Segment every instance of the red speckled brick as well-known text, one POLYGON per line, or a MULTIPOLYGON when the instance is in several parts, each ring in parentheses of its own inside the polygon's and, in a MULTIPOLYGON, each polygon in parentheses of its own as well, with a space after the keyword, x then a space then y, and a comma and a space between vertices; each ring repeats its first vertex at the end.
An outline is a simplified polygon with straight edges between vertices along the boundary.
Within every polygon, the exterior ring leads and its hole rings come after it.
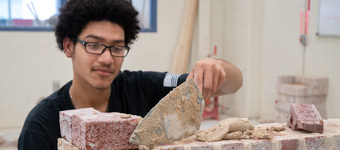
POLYGON ((221 144, 221 150, 243 150, 244 148, 244 144, 240 142, 232 142, 226 143, 227 142, 221 144))
POLYGON ((324 124, 323 120, 320 114, 317 110, 315 106, 312 104, 291 104, 290 111, 290 112, 287 119, 287 126, 293 129, 294 130, 303 130, 311 132, 323 133, 324 125, 324 124))
POLYGON ((299 148, 299 143, 298 139, 283 139, 285 140, 281 140, 281 150, 298 150, 299 148))
POLYGON ((252 142, 252 150, 271 150, 272 148, 272 142, 269 140, 253 140, 256 142, 252 142))
POLYGON ((244 145, 245 150, 271 150, 273 146, 273 142, 269 139, 247 139, 243 140, 243 138, 241 141, 244 145))
POLYGON ((92 150, 96 150, 100 149, 102 150, 119 149, 135 149, 139 146, 128 143, 130 136, 138 124, 141 118, 140 117, 131 115, 132 116, 125 118, 126 114, 118 113, 101 113, 96 115, 82 116, 75 116, 74 118, 72 132, 72 143, 76 146, 80 147, 82 149, 92 150))
POLYGON ((340 135, 335 135, 332 137, 335 143, 333 144, 335 144, 333 148, 335 150, 340 150, 340 135))
POLYGON ((59 120, 60 124, 61 136, 67 140, 68 141, 72 141, 72 124, 73 116, 78 115, 76 116, 88 115, 92 115, 100 113, 100 112, 92 108, 84 108, 82 109, 69 110, 61 111, 59 113, 59 120))
POLYGON ((316 136, 314 137, 306 137, 305 139, 307 150, 322 150, 326 149, 325 144, 325 138, 322 136, 316 136))

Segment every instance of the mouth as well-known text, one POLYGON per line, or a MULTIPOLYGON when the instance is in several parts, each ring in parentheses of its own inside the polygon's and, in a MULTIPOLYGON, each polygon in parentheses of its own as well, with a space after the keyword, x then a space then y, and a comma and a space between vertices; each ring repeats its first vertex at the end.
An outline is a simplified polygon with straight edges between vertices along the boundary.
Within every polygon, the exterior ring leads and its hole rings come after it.
POLYGON ((114 69, 109 68, 95 67, 91 69, 93 70, 91 71, 93 71, 100 75, 101 76, 109 76, 113 74, 114 73, 114 69))

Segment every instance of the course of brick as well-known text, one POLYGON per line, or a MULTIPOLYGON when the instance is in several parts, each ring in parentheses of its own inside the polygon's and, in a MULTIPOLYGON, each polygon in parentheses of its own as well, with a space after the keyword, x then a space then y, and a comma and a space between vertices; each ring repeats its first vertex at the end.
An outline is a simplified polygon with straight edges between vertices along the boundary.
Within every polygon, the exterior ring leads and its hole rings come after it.
MULTIPOLYGON (((165 150, 182 150, 191 150, 195 149, 204 150, 340 150, 340 119, 329 119, 324 121, 324 130, 323 134, 317 133, 312 133, 301 131, 295 131, 287 127, 286 127, 284 131, 279 132, 275 131, 270 132, 272 139, 258 139, 236 140, 227 140, 215 142, 199 142, 194 140, 194 137, 192 137, 190 142, 187 141, 183 143, 179 142, 175 143, 175 144, 156 147, 154 149, 165 150)), ((271 124, 260 124, 257 126, 267 126, 271 124)))
MULTIPOLYGON (((275 131, 271 131, 269 135, 273 138, 267 139, 258 139, 236 140, 226 140, 215 142, 200 142, 195 139, 195 136, 173 143, 173 144, 154 147, 154 149, 163 150, 340 150, 340 119, 329 119, 324 121, 324 130, 322 134, 318 133, 313 133, 302 131, 295 131, 287 127, 282 131, 279 132, 275 131)), ((256 127, 266 126, 270 126, 272 124, 260 124, 256 127)), ((59 150, 73 150, 72 147, 67 147, 70 149, 60 149, 63 147, 59 147, 59 150)), ((60 140, 60 142, 68 142, 65 140, 60 140)), ((70 143, 66 143, 63 145, 70 145, 70 143)), ((118 148, 114 147, 113 150, 118 148)))

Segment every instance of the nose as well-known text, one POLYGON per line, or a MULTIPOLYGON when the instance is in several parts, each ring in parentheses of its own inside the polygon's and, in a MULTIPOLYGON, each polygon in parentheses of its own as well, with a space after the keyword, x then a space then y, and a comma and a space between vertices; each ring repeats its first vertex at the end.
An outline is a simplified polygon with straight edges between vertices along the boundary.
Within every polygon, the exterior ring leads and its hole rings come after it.
POLYGON ((104 52, 105 53, 102 53, 98 59, 99 63, 102 63, 107 65, 112 64, 114 60, 113 59, 112 54, 111 56, 111 52, 107 47, 104 52))

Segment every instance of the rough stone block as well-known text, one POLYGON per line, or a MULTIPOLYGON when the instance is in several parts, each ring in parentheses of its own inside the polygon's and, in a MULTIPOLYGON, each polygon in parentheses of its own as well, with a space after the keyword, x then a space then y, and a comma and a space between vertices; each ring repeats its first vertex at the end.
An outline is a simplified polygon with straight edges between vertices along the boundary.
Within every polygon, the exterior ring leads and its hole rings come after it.
POLYGON ((287 126, 293 129, 294 130, 303 130, 311 132, 323 133, 324 125, 323 119, 322 118, 320 114, 317 110, 316 107, 312 104, 291 104, 290 111, 290 112, 287 119, 287 126))
POLYGON ((72 124, 72 143, 76 146, 80 147, 82 149, 92 150, 99 149, 108 150, 113 148, 116 149, 135 149, 139 146, 129 143, 129 138, 141 119, 141 117, 137 116, 124 114, 120 113, 100 113, 96 115, 79 116, 75 115, 72 124))
POLYGON ((88 115, 92 115, 100 113, 100 112, 92 108, 84 108, 82 109, 69 110, 61 111, 59 113, 59 118, 60 126, 61 136, 67 140, 68 141, 72 141, 72 122, 73 118, 76 114, 77 116, 88 115))

